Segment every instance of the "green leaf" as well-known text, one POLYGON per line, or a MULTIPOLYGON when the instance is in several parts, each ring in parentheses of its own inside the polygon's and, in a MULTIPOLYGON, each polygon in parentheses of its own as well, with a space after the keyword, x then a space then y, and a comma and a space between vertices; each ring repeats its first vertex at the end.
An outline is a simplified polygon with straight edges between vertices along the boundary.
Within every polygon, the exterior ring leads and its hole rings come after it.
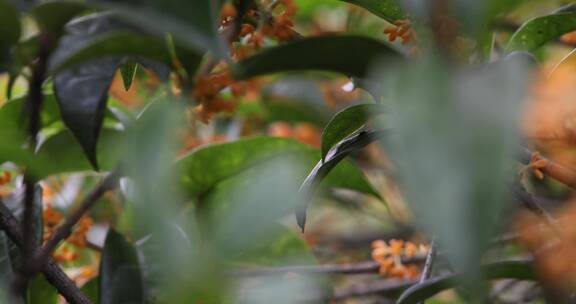
MULTIPOLYGON (((46 139, 39 148, 37 154, 37 163, 39 164, 35 172, 38 177, 42 177, 57 174, 82 171, 90 171, 92 167, 90 163, 78 142, 69 130, 64 130, 46 139)), ((100 138, 100 142, 97 149, 97 155, 100 161, 101 169, 106 170, 112 170, 119 162, 123 154, 125 146, 124 144, 125 136, 123 132, 111 129, 103 129, 100 138)))
POLYGON ((357 104, 344 109, 337 113, 328 123, 324 129, 322 135, 322 143, 321 148, 322 156, 322 160, 324 160, 327 153, 333 146, 356 131, 366 123, 371 116, 383 113, 384 109, 383 106, 376 104, 357 104))
POLYGON ((406 18, 406 14, 396 0, 341 0, 361 7, 369 11, 375 15, 382 18, 391 23, 397 20, 406 18))
MULTIPOLYGON (((321 183, 332 183, 331 179, 338 175, 338 171, 342 161, 349 155, 362 149, 362 148, 387 134, 387 131, 363 131, 350 136, 342 141, 328 152, 324 160, 320 159, 307 175, 300 187, 299 192, 302 197, 299 206, 297 206, 295 213, 298 224, 303 232, 305 228, 306 215, 309 202, 321 183)), ((381 199, 380 195, 370 186, 368 191, 364 192, 381 199)))
POLYGON ((72 132, 81 145, 89 160, 93 167, 97 170, 99 169, 96 152, 98 139, 104 118, 108 97, 108 90, 119 62, 116 58, 105 58, 58 73, 54 79, 54 88, 60 108, 63 120, 66 125, 72 132))
POLYGON ((366 76, 373 64, 384 58, 392 58, 396 60, 404 58, 399 53, 383 43, 373 39, 357 36, 325 36, 300 39, 290 43, 268 49, 238 63, 233 70, 236 79, 246 79, 257 76, 273 73, 295 71, 305 71, 316 70, 337 72, 350 76, 362 77, 366 76))
MULTIPOLYGON (((422 283, 417 284, 407 289, 400 297, 396 303, 399 304, 414 304, 419 303, 429 298, 442 291, 456 287, 461 281, 461 276, 456 274, 451 274, 431 279, 422 283)), ((536 279, 531 260, 525 259, 523 260, 514 260, 497 262, 485 265, 481 267, 482 276, 484 280, 503 279, 530 280, 536 279)))
POLYGON ((28 288, 27 297, 27 304, 58 304, 58 292, 46 279, 43 275, 37 275, 34 279, 30 281, 28 288))
POLYGON ((144 295, 143 280, 137 254, 135 247, 131 244, 120 234, 114 230, 110 228, 106 238, 101 260, 99 277, 100 281, 100 290, 99 297, 102 304, 137 304, 144 303, 144 295))
POLYGON ((39 4, 31 10, 31 14, 38 23, 41 29, 49 32, 54 35, 59 36, 63 31, 65 24, 90 8, 87 4, 80 2, 56 0, 39 4))
POLYGON ((233 142, 211 145, 194 150, 179 160, 176 165, 181 171, 183 189, 191 196, 201 195, 225 179, 238 173, 261 160, 281 152, 300 151, 303 147, 301 143, 291 139, 275 137, 256 137, 254 138, 244 139, 233 142))
MULTIPOLYGON (((318 150, 292 139, 276 137, 257 137, 255 138, 243 139, 233 142, 212 145, 195 150, 190 153, 177 162, 176 166, 180 171, 181 181, 183 188, 189 196, 197 196, 205 194, 218 184, 231 177, 236 175, 265 160, 281 154, 287 156, 296 156, 304 170, 311 168, 320 157, 318 150)), ((351 164, 344 161, 327 179, 325 186, 345 188, 369 194, 376 195, 374 191, 360 170, 351 164)), ((299 173, 303 179, 307 172, 303 171, 299 173)))
POLYGON ((137 26, 145 31, 156 34, 160 38, 164 38, 169 32, 177 43, 177 44, 200 53, 210 50, 214 52, 218 56, 225 56, 225 47, 219 36, 217 28, 220 8, 223 1, 201 0, 192 1, 170 0, 123 0, 121 1, 95 1, 108 4, 112 8, 119 13, 122 20, 137 26))
POLYGON ((0 0, 0 72, 4 72, 8 70, 11 62, 10 57, 10 48, 19 41, 21 33, 21 28, 18 11, 12 6, 8 0, 0 0))
POLYGON ((539 17, 530 20, 523 24, 513 35, 507 45, 506 50, 508 52, 519 50, 524 50, 532 52, 536 50, 548 42, 559 38, 564 34, 576 30, 576 13, 570 12, 561 13, 539 17))
POLYGON ((100 303, 99 296, 99 279, 98 277, 90 279, 87 283, 86 283, 82 286, 81 291, 90 299, 92 303, 97 304, 95 303, 100 303))
POLYGON ((50 70, 54 73, 94 59, 99 59, 109 56, 127 56, 133 58, 145 58, 154 60, 171 65, 171 59, 166 45, 163 40, 133 32, 125 31, 114 31, 114 32, 103 34, 84 41, 81 46, 76 46, 74 51, 60 52, 53 56, 50 63, 50 70))
POLYGON ((123 65, 120 69, 120 71, 122 78, 125 90, 128 91, 130 88, 132 84, 134 78, 136 74, 138 68, 138 64, 135 62, 131 61, 123 65))
POLYGON ((21 32, 21 28, 18 11, 12 6, 8 0, 0 0, 0 43, 3 43, 7 45, 14 44, 20 39, 21 32))
POLYGON ((252 249, 243 252, 233 260, 236 262, 264 266, 285 266, 285 262, 296 259, 299 263, 308 265, 317 264, 317 260, 312 253, 309 247, 301 236, 281 225, 277 224, 273 228, 275 236, 273 240, 256 243, 252 249))

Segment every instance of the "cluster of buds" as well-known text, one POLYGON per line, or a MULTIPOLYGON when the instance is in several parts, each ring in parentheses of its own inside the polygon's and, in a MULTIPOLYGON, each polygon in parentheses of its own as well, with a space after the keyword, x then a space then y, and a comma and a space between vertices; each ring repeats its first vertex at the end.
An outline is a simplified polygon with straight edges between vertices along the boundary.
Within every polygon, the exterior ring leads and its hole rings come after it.
POLYGON ((3 171, 0 177, 0 186, 6 185, 7 184, 11 181, 12 177, 10 172, 8 171, 3 171))
POLYGON ((204 123, 208 123, 214 114, 222 112, 232 113, 236 107, 236 103, 232 100, 227 99, 219 93, 224 89, 229 87, 233 96, 238 98, 243 92, 243 88, 242 84, 235 82, 228 71, 224 71, 205 75, 200 75, 196 80, 194 88, 194 96, 200 104, 194 111, 198 118, 204 123))
POLYGON ((408 44, 415 40, 416 34, 412 27, 411 21, 407 19, 401 19, 395 21, 391 27, 384 29, 383 33, 388 36, 388 40, 391 42, 395 42, 399 37, 402 41, 402 44, 408 44))
MULTIPOLYGON (((77 248, 84 248, 86 245, 86 235, 93 223, 92 219, 85 215, 79 222, 77 227, 67 240, 65 244, 57 249, 53 255, 56 260, 60 262, 68 262, 76 260, 79 256, 76 250, 72 249, 70 245, 72 245, 77 248)), ((44 230, 43 241, 45 241, 53 234, 64 218, 63 214, 49 205, 43 209, 43 218, 44 230)))
POLYGON ((548 162, 549 161, 544 158, 543 158, 539 152, 534 152, 531 156, 530 162, 527 166, 527 170, 528 169, 532 170, 533 174, 539 179, 543 179, 544 178, 544 174, 542 170, 543 169, 547 166, 548 162))
POLYGON ((0 176, 0 198, 8 195, 12 192, 11 191, 8 187, 2 187, 7 185, 11 182, 12 178, 11 173, 8 171, 4 171, 0 176))
POLYGON ((413 279, 419 277, 420 271, 418 267, 414 264, 404 265, 401 258, 411 258, 419 254, 425 254, 429 248, 423 245, 417 245, 411 242, 406 242, 402 240, 391 239, 388 243, 382 240, 377 240, 372 243, 372 257, 380 266, 379 274, 383 276, 406 279, 413 279))

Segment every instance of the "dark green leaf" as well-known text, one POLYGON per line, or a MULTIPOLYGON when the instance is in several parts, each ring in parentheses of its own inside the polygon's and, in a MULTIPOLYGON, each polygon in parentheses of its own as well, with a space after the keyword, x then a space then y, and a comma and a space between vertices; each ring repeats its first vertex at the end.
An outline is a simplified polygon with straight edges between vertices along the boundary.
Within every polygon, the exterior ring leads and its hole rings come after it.
POLYGON ((10 60, 10 50, 11 46, 17 43, 21 34, 21 27, 18 13, 8 0, 0 0, 0 73, 9 70, 10 60))
POLYGON ((21 33, 21 27, 18 13, 15 8, 11 5, 9 0, 0 0, 0 42, 4 45, 8 45, 15 44, 19 40, 21 33))
POLYGON ((81 290, 91 301, 91 302, 95 304, 100 303, 100 301, 98 297, 99 295, 99 281, 98 277, 94 278, 93 278, 87 282, 82 286, 81 290))
POLYGON ((62 72, 56 75, 54 79, 54 90, 56 94, 64 123, 69 128, 80 143, 90 162, 94 168, 98 170, 98 162, 96 153, 97 149, 97 144, 105 113, 108 97, 108 90, 119 62, 118 58, 108 58, 96 60, 91 62, 62 72))
POLYGON ((361 7, 386 20, 391 23, 397 20, 406 18, 406 14, 396 0, 341 0, 361 7))
POLYGON ((128 91, 130 88, 132 84, 134 78, 136 74, 138 68, 138 64, 135 62, 131 61, 123 65, 120 70, 125 90, 128 91))
POLYGON ((52 58, 50 64, 50 71, 57 72, 94 59, 101 59, 109 56, 137 58, 144 58, 151 59, 171 65, 171 59, 167 48, 163 40, 129 31, 117 31, 99 35, 88 40, 82 41, 82 45, 75 45, 75 51, 58 52, 52 58))
MULTIPOLYGON (((442 291, 456 287, 461 281, 461 276, 453 274, 431 279, 423 283, 417 284, 407 289, 401 296, 396 303, 399 304, 412 304, 419 303, 429 298, 442 291)), ((492 263, 481 267, 483 278, 487 280, 500 279, 534 280, 535 276, 533 269, 531 260, 511 260, 492 263)))
POLYGON ((257 76, 273 73, 293 71, 304 71, 317 70, 337 72, 350 76, 364 77, 369 71, 371 66, 380 59, 392 56, 396 60, 403 58, 400 54, 383 43, 373 39, 357 36, 325 36, 300 39, 293 42, 266 50, 240 62, 233 69, 236 79, 246 79, 257 76))
POLYGON ((31 13, 38 23, 41 29, 57 36, 61 34, 66 23, 75 17, 87 10, 90 7, 84 3, 80 2, 66 1, 59 0, 42 3, 32 9, 31 13))
POLYGON ((27 304, 58 304, 58 291, 46 280, 44 276, 40 274, 30 281, 28 288, 27 297, 27 304))
POLYGON ((122 20, 135 25, 144 30, 155 34, 160 38, 164 38, 167 33, 171 33, 177 44, 196 51, 202 53, 208 50, 212 50, 219 56, 224 56, 224 45, 219 36, 217 28, 220 9, 222 1, 202 0, 191 1, 169 0, 134 0, 112 1, 92 1, 107 3, 119 13, 122 20))
POLYGON ((383 106, 375 104, 360 104, 351 106, 337 113, 324 128, 322 135, 322 145, 321 149, 322 155, 322 161, 330 149, 336 144, 356 131, 365 124, 372 115, 381 114, 384 110, 383 106))
MULTIPOLYGON (((354 152, 361 150, 362 148, 387 134, 387 131, 362 131, 349 137, 342 141, 328 152, 324 160, 320 159, 310 172, 300 187, 299 192, 302 196, 300 204, 296 209, 295 215, 299 226, 303 232, 305 228, 307 208, 312 196, 319 186, 324 180, 328 181, 337 169, 339 164, 349 155, 354 152)), ((380 195, 370 187, 371 191, 366 193, 372 194, 380 199, 380 195)))
POLYGON ((535 51, 546 43, 559 38, 564 34, 576 30, 576 13, 567 12, 544 16, 535 18, 524 23, 513 35, 508 43, 506 50, 510 52, 518 50, 535 51))
POLYGON ((99 275, 100 281, 100 292, 99 297, 102 304, 139 304, 144 303, 144 294, 142 277, 136 249, 120 234, 111 228, 107 235, 102 255, 99 275))

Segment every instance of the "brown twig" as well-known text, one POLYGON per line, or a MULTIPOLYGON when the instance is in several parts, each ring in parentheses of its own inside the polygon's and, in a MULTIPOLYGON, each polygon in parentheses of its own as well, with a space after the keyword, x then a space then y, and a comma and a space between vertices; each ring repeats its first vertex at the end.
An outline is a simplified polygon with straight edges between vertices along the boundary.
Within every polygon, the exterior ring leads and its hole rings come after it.
POLYGON ((96 202, 104 193, 117 187, 119 176, 118 171, 113 171, 106 176, 84 199, 77 208, 57 229, 50 237, 42 248, 38 250, 34 256, 32 263, 36 269, 39 269, 40 265, 43 265, 44 260, 50 255, 60 242, 68 237, 72 232, 73 227, 77 224, 82 217, 96 202))
MULTIPOLYGON (((232 276, 239 276, 243 277, 254 276, 259 276, 274 275, 286 273, 322 274, 355 274, 378 273, 380 267, 379 263, 372 261, 365 261, 353 264, 327 264, 323 265, 303 266, 268 267, 260 267, 251 269, 247 268, 241 269, 228 273, 232 276)), ((425 258, 424 256, 417 256, 409 258, 403 258, 401 263, 408 264, 415 264, 424 262, 425 258)))
MULTIPOLYGON (((49 283, 53 285, 69 304, 91 304, 90 300, 84 295, 71 279, 67 276, 53 259, 50 256, 41 268, 41 271, 49 283)), ((0 202, 0 228, 5 232, 9 239, 22 249, 24 244, 24 238, 18 221, 4 204, 0 202)))
MULTIPOLYGON (((32 153, 34 153, 38 142, 38 136, 41 126, 41 119, 40 115, 44 96, 43 97, 42 88, 46 73, 50 46, 50 42, 47 35, 41 34, 40 42, 37 61, 32 68, 32 77, 29 83, 29 88, 24 112, 25 116, 25 120, 28 124, 28 147, 32 153)), ((28 172, 24 172, 24 179, 25 194, 24 203, 24 208, 21 226, 23 237, 22 257, 26 262, 32 256, 36 247, 34 212, 35 189, 36 181, 28 172)), ((16 295, 24 295, 26 290, 28 281, 32 274, 27 263, 24 263, 20 272, 14 279, 13 284, 13 293, 16 295)))
MULTIPOLYGON (((546 166, 540 169, 547 175, 568 186, 572 188, 576 189, 576 171, 573 170, 564 166, 542 156, 541 159, 545 159, 547 162, 546 166)), ((525 147, 521 146, 517 155, 518 161, 526 165, 530 164, 531 158, 534 152, 525 147)))
POLYGON ((333 295, 329 300, 334 301, 341 301, 353 297, 367 296, 373 294, 379 294, 383 296, 394 297, 398 296, 403 291, 416 283, 416 280, 409 280, 387 279, 385 280, 380 280, 365 284, 361 284, 345 289, 336 290, 333 295))

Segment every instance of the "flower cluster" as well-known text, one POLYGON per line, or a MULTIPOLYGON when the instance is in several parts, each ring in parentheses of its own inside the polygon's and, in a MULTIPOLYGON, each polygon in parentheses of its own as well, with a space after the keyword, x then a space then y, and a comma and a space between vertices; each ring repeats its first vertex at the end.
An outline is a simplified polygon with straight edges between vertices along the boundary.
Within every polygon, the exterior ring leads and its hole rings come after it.
MULTIPOLYGON (((85 215, 79 222, 76 228, 63 245, 58 248, 53 255, 56 260, 60 262, 68 262, 76 260, 79 256, 77 250, 71 247, 73 246, 78 249, 86 247, 86 235, 93 223, 92 219, 85 215)), ((44 207, 43 214, 44 231, 43 240, 45 241, 54 233, 58 226, 63 221, 64 217, 61 212, 49 205, 44 207)))
POLYGON ((534 175, 535 176, 539 179, 543 179, 544 178, 544 174, 542 170, 542 169, 546 167, 548 163, 548 160, 544 159, 540 154, 539 152, 535 152, 531 155, 531 159, 530 162, 527 167, 527 169, 531 169, 534 175))
POLYGON ((408 279, 413 279, 418 277, 420 272, 419 268, 415 264, 405 265, 401 262, 403 257, 411 258, 418 254, 424 254, 427 250, 426 246, 422 245, 417 245, 411 242, 407 242, 400 240, 392 239, 387 243, 382 240, 377 240, 372 243, 372 258, 379 263, 380 267, 379 273, 383 276, 408 279))
POLYGON ((403 19, 399 20, 396 20, 391 27, 384 29, 383 33, 388 36, 388 40, 391 42, 395 42, 399 37, 402 41, 402 44, 408 44, 415 41, 416 34, 412 27, 411 21, 407 19, 403 19))
POLYGON ((10 183, 12 179, 12 176, 10 172, 8 171, 3 171, 1 175, 0 176, 0 197, 3 197, 8 195, 11 193, 11 189, 7 188, 9 187, 3 187, 10 183))
POLYGON ((236 104, 233 100, 227 99, 219 93, 224 89, 230 86, 232 94, 236 97, 240 95, 242 91, 242 88, 240 84, 234 82, 229 72, 225 70, 226 71, 214 73, 207 75, 202 75, 197 78, 194 89, 194 96, 198 101, 200 105, 194 110, 199 119, 204 123, 208 123, 215 113, 224 112, 232 113, 236 109, 236 104))

